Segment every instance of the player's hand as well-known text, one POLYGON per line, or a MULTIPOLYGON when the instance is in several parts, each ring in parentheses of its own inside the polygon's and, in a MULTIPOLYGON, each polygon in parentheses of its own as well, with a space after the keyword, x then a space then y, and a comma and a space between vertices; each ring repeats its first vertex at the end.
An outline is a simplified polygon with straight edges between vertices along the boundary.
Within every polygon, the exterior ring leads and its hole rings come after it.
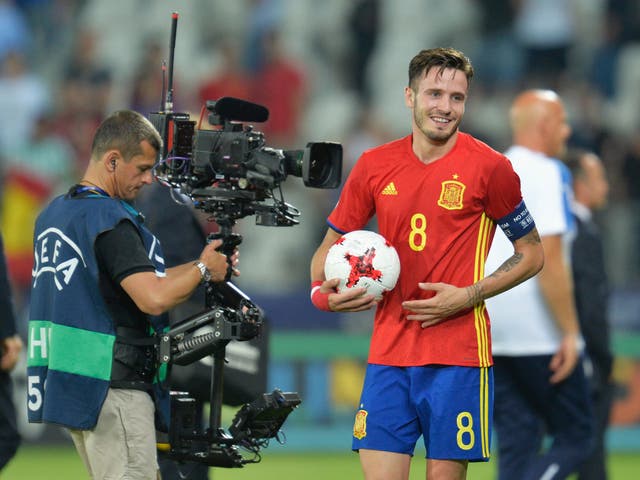
POLYGON ((441 283, 431 283, 423 282, 418 284, 419 288, 425 291, 432 291, 436 293, 432 298, 403 301, 402 308, 411 312, 407 317, 408 320, 422 322, 420 327, 425 328, 439 323, 448 317, 469 306, 469 294, 466 288, 460 288, 449 284, 441 283))
POLYGON ((4 339, 0 343, 0 348, 2 352, 0 363, 0 370, 7 372, 12 371, 19 359, 19 355, 24 343, 18 335, 15 335, 4 339))
POLYGON ((566 379, 573 371, 576 366, 579 358, 577 334, 567 334, 563 336, 558 352, 552 357, 548 368, 553 372, 550 378, 550 383, 556 384, 566 379))
POLYGON ((339 294, 336 289, 340 281, 338 278, 325 280, 321 286, 320 292, 329 294, 328 300, 330 309, 335 312, 355 312, 368 310, 376 306, 378 302, 374 295, 368 294, 366 288, 359 288, 347 289, 339 294))

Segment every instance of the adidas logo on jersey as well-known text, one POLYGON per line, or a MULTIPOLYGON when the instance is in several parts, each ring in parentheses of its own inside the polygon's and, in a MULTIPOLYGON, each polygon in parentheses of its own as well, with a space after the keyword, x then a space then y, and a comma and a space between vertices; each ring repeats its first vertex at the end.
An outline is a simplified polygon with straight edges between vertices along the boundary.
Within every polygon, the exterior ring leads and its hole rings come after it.
POLYGON ((382 191, 382 195, 398 195, 398 192, 393 182, 390 182, 382 191))

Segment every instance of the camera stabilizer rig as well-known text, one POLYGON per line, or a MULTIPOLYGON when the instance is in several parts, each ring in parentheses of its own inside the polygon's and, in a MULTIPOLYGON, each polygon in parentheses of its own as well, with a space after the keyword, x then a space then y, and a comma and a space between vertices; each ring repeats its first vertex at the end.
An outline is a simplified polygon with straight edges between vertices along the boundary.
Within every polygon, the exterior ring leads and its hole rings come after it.
POLYGON ((282 443, 280 430, 287 417, 301 402, 297 393, 274 390, 243 406, 236 414, 228 430, 221 429, 221 410, 223 398, 223 373, 225 358, 225 346, 232 340, 250 340, 259 334, 263 323, 263 312, 240 290, 230 282, 207 285, 207 308, 201 312, 177 323, 165 334, 161 336, 158 350, 160 363, 168 364, 188 365, 208 355, 213 355, 210 396, 209 424, 207 430, 197 422, 197 401, 186 392, 171 392, 171 420, 167 440, 157 445, 162 454, 179 461, 193 461, 219 467, 241 467, 248 463, 260 462, 260 449, 267 446, 269 439, 275 438, 282 443), (250 453, 251 457, 243 456, 240 449, 250 453))
MULTIPOLYGON (((268 118, 268 108, 243 100, 227 97, 207 101, 200 118, 207 112, 211 129, 200 129, 187 113, 173 113, 173 63, 178 15, 175 11, 172 15, 169 70, 166 92, 164 86, 160 111, 150 114, 149 119, 163 137, 163 150, 154 174, 161 183, 189 197, 196 208, 210 214, 209 220, 217 223, 219 231, 208 238, 222 238, 221 251, 230 256, 243 239, 232 230, 237 220, 250 215, 256 216, 256 224, 270 226, 292 226, 298 223, 299 210, 284 201, 281 184, 290 175, 301 177, 306 187, 335 188, 341 183, 342 145, 331 142, 311 142, 303 150, 285 150, 266 147, 265 135, 240 122, 265 122, 268 118)), ((205 430, 196 420, 196 401, 185 392, 172 392, 171 417, 167 442, 159 443, 160 453, 180 461, 193 461, 221 467, 239 467, 260 461, 260 451, 272 437, 283 442, 280 429, 288 416, 301 402, 297 393, 275 390, 240 408, 227 431, 220 427, 223 392, 223 376, 226 345, 232 340, 250 340, 260 334, 264 320, 262 310, 227 278, 225 282, 206 285, 205 310, 176 324, 162 336, 158 350, 160 364, 188 365, 208 355, 213 357, 211 378, 209 426, 205 430), (249 452, 254 455, 245 459, 239 449, 249 452)))

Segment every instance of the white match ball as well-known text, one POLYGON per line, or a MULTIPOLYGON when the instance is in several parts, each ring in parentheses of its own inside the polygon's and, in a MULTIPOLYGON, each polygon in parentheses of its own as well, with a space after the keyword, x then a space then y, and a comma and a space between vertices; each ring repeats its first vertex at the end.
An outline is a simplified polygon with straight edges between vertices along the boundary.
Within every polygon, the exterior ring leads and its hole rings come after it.
POLYGON ((366 288, 368 293, 380 297, 387 291, 392 290, 396 285, 400 272, 400 261, 396 250, 383 236, 373 231, 357 230, 345 234, 333 244, 329 250, 325 261, 324 270, 326 279, 340 278, 340 282, 337 288, 338 292, 353 288, 366 288))

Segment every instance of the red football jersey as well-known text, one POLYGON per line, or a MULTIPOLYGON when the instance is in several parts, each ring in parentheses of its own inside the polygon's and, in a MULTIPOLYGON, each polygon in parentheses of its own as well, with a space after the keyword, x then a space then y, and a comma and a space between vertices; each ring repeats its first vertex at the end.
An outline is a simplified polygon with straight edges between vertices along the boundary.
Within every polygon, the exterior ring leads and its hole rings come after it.
POLYGON ((484 277, 484 264, 495 230, 495 221, 513 211, 522 199, 519 179, 507 158, 471 136, 460 132, 455 146, 446 156, 430 164, 423 164, 412 151, 412 135, 364 152, 352 170, 344 186, 338 203, 328 219, 328 223, 340 233, 360 229, 376 214, 379 231, 397 250, 401 261, 400 277, 394 290, 386 293, 376 312, 369 356, 369 363, 400 366, 439 364, 467 366, 487 366, 492 364, 489 320, 484 304, 465 310, 434 326, 422 329, 419 321, 406 320, 408 313, 400 305, 405 300, 430 297, 434 294, 418 288, 418 282, 442 282, 461 287, 470 285, 484 277))

